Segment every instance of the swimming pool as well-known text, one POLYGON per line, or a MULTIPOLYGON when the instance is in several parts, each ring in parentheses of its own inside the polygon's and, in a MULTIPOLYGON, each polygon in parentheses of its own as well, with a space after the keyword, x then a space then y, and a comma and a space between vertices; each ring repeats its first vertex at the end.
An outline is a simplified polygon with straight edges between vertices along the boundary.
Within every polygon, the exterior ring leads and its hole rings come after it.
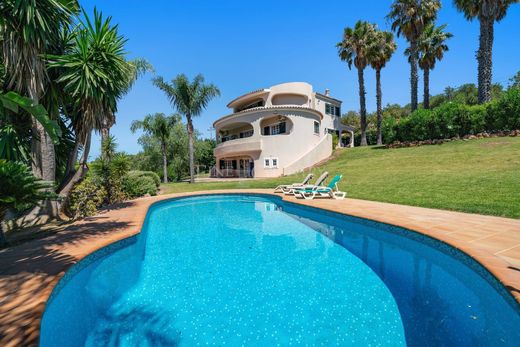
POLYGON ((149 210, 141 234, 98 251, 74 266, 55 288, 47 304, 42 321, 40 342, 41 346, 96 346, 245 345, 250 346, 281 345, 337 345, 434 346, 516 345, 520 339, 520 316, 517 302, 487 271, 467 256, 435 240, 403 229, 282 201, 276 197, 249 195, 212 195, 183 198, 156 203, 149 210))

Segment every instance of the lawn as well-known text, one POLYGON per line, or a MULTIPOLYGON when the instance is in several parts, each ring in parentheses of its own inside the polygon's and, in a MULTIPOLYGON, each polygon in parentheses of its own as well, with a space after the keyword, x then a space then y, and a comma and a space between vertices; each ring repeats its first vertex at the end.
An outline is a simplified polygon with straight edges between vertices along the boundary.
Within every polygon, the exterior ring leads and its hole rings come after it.
MULTIPOLYGON (((335 152, 335 158, 312 170, 317 175, 326 169, 332 175, 339 173, 344 176, 339 188, 348 192, 348 197, 410 205, 467 212, 520 218, 520 137, 506 137, 452 142, 441 145, 394 149, 384 149, 376 147, 346 149, 335 152)), ((247 188, 272 188, 280 183, 289 183, 301 180, 305 173, 275 179, 264 179, 236 182, 190 183, 174 183, 163 185, 163 193, 168 193, 205 190, 247 188)))

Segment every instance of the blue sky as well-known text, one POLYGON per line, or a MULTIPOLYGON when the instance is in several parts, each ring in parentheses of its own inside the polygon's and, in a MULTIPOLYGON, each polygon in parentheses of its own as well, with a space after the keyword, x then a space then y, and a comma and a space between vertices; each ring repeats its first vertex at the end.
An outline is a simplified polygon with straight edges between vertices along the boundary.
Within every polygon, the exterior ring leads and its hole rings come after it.
MULTIPOLYGON (((179 73, 185 73, 191 78, 201 72, 208 82, 216 84, 221 89, 221 97, 212 101, 206 111, 195 120, 195 126, 204 136, 211 136, 209 130, 214 120, 229 113, 226 104, 240 94, 279 83, 293 81, 305 81, 311 83, 317 91, 331 90, 331 96, 344 100, 342 111, 359 108, 356 72, 350 70, 338 59, 335 45, 341 38, 345 26, 353 26, 358 19, 374 22, 382 29, 390 30, 385 18, 391 1, 374 0, 356 1, 332 0, 324 2, 303 0, 297 1, 267 0, 259 2, 234 0, 230 1, 205 1, 79 0, 89 14, 95 6, 106 15, 111 15, 128 41, 129 58, 141 57, 147 59, 155 68, 157 73, 169 80, 179 73)), ((476 81, 476 68, 475 52, 478 47, 478 21, 468 22, 454 7, 452 1, 444 0, 438 18, 438 24, 448 24, 447 30, 455 34, 449 43, 450 50, 431 74, 431 94, 440 93, 446 87, 476 81)), ((142 119, 146 114, 158 112, 173 113, 172 109, 163 93, 151 84, 151 75, 146 75, 138 81, 130 93, 120 102, 116 125, 112 129, 121 149, 132 154, 141 150, 137 140, 139 134, 133 134, 128 130, 133 119, 142 119)), ((520 4, 510 7, 507 17, 495 26, 494 63, 494 81, 505 84, 520 68, 520 4)), ((401 38, 397 38, 398 50, 382 73, 383 93, 383 104, 392 103, 405 104, 409 102, 409 66, 402 53, 408 44, 401 38)), ((375 79, 373 70, 367 69, 365 74, 367 93, 367 109, 372 112, 375 107, 375 79)), ((96 136, 91 153, 94 158, 99 152, 99 140, 96 136)))

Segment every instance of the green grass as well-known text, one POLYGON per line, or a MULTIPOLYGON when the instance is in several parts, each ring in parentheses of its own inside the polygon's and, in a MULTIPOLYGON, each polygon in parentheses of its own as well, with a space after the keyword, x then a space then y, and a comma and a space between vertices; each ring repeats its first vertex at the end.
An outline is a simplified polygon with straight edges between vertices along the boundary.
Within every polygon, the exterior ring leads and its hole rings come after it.
MULTIPOLYGON (((332 175, 339 173, 344 176, 339 188, 348 192, 348 197, 401 204, 509 217, 520 218, 520 138, 510 138, 506 137, 452 142, 441 145, 394 149, 383 149, 375 147, 358 148, 343 150, 335 153, 336 157, 320 167, 313 169, 316 177, 326 169, 332 175)), ((197 183, 192 185, 188 183, 174 183, 163 185, 163 193, 167 193, 221 189, 254 188, 273 188, 280 183, 290 183, 300 181, 305 173, 281 178, 231 182, 197 183)))

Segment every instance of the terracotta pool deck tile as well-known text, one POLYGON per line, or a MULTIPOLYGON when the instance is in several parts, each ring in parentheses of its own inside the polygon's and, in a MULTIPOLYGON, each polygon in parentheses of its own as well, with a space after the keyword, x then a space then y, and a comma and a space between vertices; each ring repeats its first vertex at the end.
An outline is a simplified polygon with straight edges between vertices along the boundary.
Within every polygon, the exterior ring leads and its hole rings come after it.
MULTIPOLYGON (((109 210, 102 211, 99 215, 71 224, 59 232, 0 251, 0 346, 24 346, 37 344, 39 333, 39 325, 46 301, 55 285, 68 268, 92 252, 109 244, 135 234, 140 230, 149 206, 154 202, 182 196, 221 193, 254 193, 274 195, 270 190, 250 190, 214 191, 166 195, 139 199, 121 204, 109 210)), ((283 197, 284 200, 395 225, 416 231, 441 240, 465 252, 481 263, 505 285, 520 303, 520 220, 439 210, 353 199, 337 200, 298 200, 293 197, 283 197)))

